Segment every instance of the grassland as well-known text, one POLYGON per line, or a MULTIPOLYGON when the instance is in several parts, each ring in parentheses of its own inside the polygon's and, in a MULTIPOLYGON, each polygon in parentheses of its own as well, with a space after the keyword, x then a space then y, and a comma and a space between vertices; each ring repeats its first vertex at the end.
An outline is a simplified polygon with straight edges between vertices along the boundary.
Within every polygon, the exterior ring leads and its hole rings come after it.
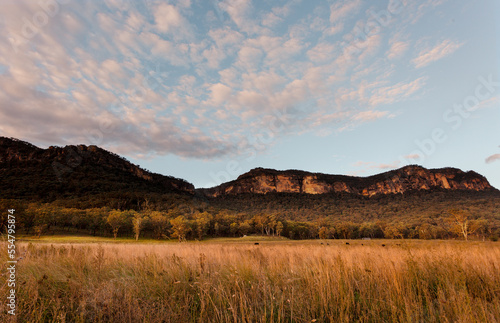
MULTIPOLYGON (((343 241, 339 240, 319 241, 262 241, 257 246, 249 237, 248 240, 214 240, 206 242, 172 243, 119 243, 60 240, 52 243, 21 242, 17 244, 20 258, 17 271, 18 322, 341 322, 500 322, 500 243, 488 242, 371 240, 343 241)), ((6 308, 2 300, 0 321, 7 322, 6 308)), ((6 295, 6 285, 2 283, 2 295, 6 295)), ((7 250, 3 243, 0 250, 7 250)))

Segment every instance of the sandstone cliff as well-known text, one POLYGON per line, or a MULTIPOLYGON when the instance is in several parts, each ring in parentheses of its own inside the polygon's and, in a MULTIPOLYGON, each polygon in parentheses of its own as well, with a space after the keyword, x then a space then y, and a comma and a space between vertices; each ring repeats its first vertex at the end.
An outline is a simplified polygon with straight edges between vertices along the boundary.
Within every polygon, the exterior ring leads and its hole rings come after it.
POLYGON ((407 166, 400 169, 368 177, 358 177, 305 172, 296 170, 280 171, 269 169, 257 168, 240 176, 235 180, 213 188, 199 190, 204 194, 211 197, 248 193, 265 194, 270 192, 319 194, 330 193, 348 193, 366 196, 371 196, 379 194, 388 194, 403 193, 411 191, 441 189, 446 190, 466 190, 479 191, 493 189, 484 177, 472 171, 466 172, 454 168, 432 169, 426 169, 420 166, 407 166))

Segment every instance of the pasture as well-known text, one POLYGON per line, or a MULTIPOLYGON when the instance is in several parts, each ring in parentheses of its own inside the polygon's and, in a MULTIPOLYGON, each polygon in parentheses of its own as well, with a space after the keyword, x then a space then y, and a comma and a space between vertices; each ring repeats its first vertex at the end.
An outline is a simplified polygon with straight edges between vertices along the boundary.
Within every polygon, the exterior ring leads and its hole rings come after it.
MULTIPOLYGON (((399 240, 319 240, 299 241, 264 239, 253 237, 181 243, 174 242, 122 243, 70 237, 34 242, 17 242, 17 253, 21 258, 17 265, 17 320, 21 322, 331 322, 491 322, 500 321, 500 242, 399 240)), ((13 318, 6 314, 7 310, 2 302, 0 321, 6 322, 13 318)), ((2 283, 2 295, 7 295, 7 285, 2 283)), ((6 250, 6 244, 2 242, 2 250, 6 250)))

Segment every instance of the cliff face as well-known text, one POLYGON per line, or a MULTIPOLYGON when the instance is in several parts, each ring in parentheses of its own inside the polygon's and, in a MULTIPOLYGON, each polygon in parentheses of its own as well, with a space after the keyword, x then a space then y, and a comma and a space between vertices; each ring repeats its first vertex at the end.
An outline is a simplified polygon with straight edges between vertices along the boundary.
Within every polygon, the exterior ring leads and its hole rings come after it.
POLYGON ((4 177, 12 177, 16 174, 27 174, 18 176, 20 181, 29 181, 29 174, 37 174, 45 182, 64 183, 70 181, 74 178, 104 179, 110 183, 115 182, 121 182, 125 187, 129 182, 132 186, 139 184, 144 185, 151 184, 166 190, 194 193, 194 186, 184 180, 149 172, 131 163, 125 159, 115 154, 95 146, 87 146, 83 145, 59 147, 52 146, 47 149, 42 149, 28 143, 16 139, 0 137, 0 173, 4 177))
POLYGON ((320 194, 329 193, 348 193, 369 196, 380 194, 387 194, 404 193, 408 191, 440 189, 451 190, 469 190, 478 191, 492 189, 487 180, 482 176, 474 172, 464 172, 458 169, 451 168, 437 169, 428 169, 418 166, 408 166, 400 169, 368 177, 356 177, 303 172, 294 170, 280 171, 258 168, 240 176, 235 180, 213 188, 200 190, 206 195, 213 197, 246 193, 266 194, 270 192, 320 194))

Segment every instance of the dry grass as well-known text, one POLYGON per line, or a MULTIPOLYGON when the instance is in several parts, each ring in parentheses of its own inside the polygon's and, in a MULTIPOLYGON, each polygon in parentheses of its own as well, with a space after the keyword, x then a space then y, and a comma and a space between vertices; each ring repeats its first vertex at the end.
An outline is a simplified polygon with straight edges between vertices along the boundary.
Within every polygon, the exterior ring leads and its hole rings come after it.
MULTIPOLYGON (((316 242, 247 244, 220 243, 193 243, 158 245, 82 244, 18 244, 18 252, 26 254, 18 266, 18 321, 27 322, 291 322, 425 322, 500 322, 500 244, 487 242, 405 242, 399 245, 392 241, 349 242, 329 241, 329 246, 316 242)), ((6 308, 2 307, 0 321, 6 321, 6 308)), ((6 286, 2 285, 2 295, 6 295, 6 286)))

